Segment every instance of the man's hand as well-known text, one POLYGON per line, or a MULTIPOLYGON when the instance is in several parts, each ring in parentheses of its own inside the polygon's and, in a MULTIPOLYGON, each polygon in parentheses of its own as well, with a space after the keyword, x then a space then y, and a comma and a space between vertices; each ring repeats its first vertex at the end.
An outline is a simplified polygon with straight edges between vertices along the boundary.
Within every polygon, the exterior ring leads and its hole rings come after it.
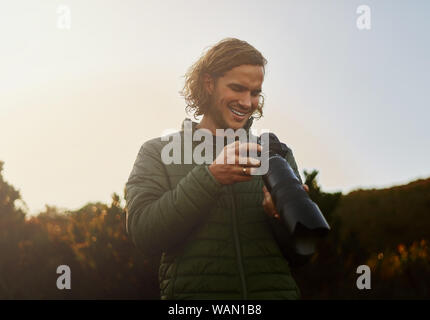
POLYGON ((262 149, 260 145, 255 143, 244 143, 240 144, 239 140, 224 147, 222 151, 215 160, 208 168, 217 181, 224 185, 228 185, 240 182, 248 181, 252 179, 251 173, 252 167, 260 167, 260 161, 250 157, 241 156, 247 153, 247 151, 254 151, 256 155, 258 150, 260 153, 262 149))
MULTIPOLYGON (((263 186, 264 198, 262 205, 266 213, 267 214, 271 217, 273 217, 280 220, 280 216, 273 202, 270 192, 269 193, 266 187, 267 186, 263 186)), ((305 184, 303 184, 303 188, 304 188, 306 192, 309 192, 309 187, 305 184)))

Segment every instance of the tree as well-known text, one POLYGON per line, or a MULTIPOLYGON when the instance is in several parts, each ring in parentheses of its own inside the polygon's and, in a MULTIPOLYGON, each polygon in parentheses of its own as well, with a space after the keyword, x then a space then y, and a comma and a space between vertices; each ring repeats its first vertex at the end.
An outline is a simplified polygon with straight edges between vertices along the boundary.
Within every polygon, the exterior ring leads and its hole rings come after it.
POLYGON ((4 223, 7 221, 8 223, 17 222, 23 222, 25 218, 25 213, 22 209, 17 207, 15 202, 20 201, 25 207, 25 203, 21 199, 20 193, 11 185, 4 181, 2 172, 4 163, 3 161, 0 161, 0 228, 5 227, 4 223))

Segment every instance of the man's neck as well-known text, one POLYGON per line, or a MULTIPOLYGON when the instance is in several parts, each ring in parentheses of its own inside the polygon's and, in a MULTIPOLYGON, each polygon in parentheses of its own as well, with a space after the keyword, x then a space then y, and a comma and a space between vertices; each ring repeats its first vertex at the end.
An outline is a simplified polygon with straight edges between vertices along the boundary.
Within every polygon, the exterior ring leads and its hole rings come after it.
POLYGON ((202 119, 200 122, 196 127, 198 129, 208 129, 210 132, 211 130, 212 135, 216 135, 216 129, 220 129, 218 125, 209 117, 205 116, 204 115, 202 119))

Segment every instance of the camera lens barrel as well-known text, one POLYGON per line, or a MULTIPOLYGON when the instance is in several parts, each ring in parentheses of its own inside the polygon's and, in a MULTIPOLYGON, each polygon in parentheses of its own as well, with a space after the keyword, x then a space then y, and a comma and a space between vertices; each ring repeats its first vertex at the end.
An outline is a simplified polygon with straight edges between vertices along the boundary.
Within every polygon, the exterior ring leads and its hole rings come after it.
POLYGON ((269 139, 264 141, 269 141, 269 151, 267 149, 267 145, 262 145, 264 152, 269 152, 269 166, 268 172, 262 176, 264 182, 271 195, 277 210, 280 213, 281 219, 285 225, 290 236, 295 244, 297 253, 305 255, 312 254, 314 250, 315 239, 326 235, 330 229, 328 224, 318 206, 312 201, 291 167, 285 158, 287 148, 285 144, 280 143, 278 139, 273 133, 269 133, 269 139))

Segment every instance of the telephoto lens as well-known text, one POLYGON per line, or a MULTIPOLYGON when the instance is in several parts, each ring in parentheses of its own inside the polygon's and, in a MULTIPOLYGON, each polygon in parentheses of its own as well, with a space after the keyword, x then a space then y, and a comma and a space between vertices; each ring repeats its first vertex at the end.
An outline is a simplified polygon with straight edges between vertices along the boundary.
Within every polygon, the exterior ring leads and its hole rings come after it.
POLYGON ((263 133, 259 138, 259 142, 262 147, 262 153, 268 152, 262 159, 268 159, 269 164, 267 173, 262 177, 266 187, 270 193, 274 203, 283 223, 286 227, 295 255, 302 257, 308 258, 314 255, 317 238, 327 235, 330 229, 330 227, 317 205, 312 201, 291 167, 285 158, 289 150, 287 146, 279 141, 275 134, 271 133, 263 133))

